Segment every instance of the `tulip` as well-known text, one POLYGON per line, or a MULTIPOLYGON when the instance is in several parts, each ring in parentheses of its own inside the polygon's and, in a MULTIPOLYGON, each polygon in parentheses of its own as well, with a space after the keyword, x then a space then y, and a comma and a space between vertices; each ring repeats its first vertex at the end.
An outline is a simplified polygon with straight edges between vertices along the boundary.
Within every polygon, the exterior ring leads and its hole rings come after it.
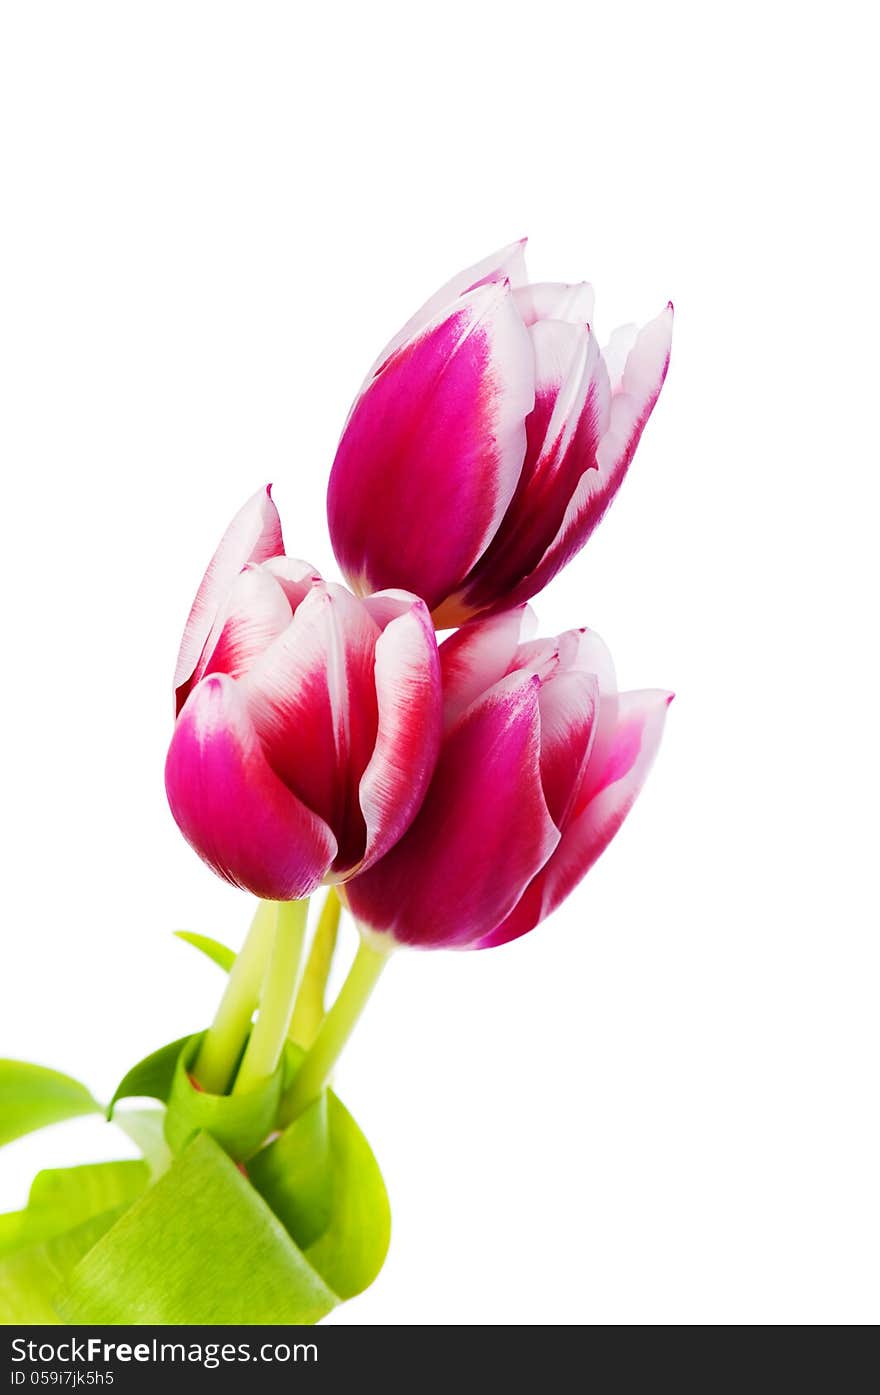
POLYGON ((419 598, 395 589, 359 600, 341 586, 324 582, 312 566, 285 556, 280 521, 268 487, 254 496, 232 522, 207 569, 185 629, 174 682, 178 714, 166 764, 166 788, 173 816, 190 844, 219 875, 263 898, 279 901, 306 897, 324 880, 340 882, 379 859, 405 831, 420 805, 436 761, 441 729, 441 697, 437 645, 427 609, 419 598))
POLYGON ((617 493, 659 394, 668 366, 672 325, 672 304, 638 333, 633 326, 618 330, 602 352, 590 327, 593 299, 589 285, 527 284, 521 242, 458 275, 429 300, 386 347, 371 370, 351 410, 335 458, 328 491, 328 517, 335 554, 350 585, 360 595, 382 587, 404 586, 425 598, 438 628, 452 627, 477 614, 506 608, 536 595, 585 543, 617 493))
POLYGON ((617 832, 643 784, 658 747, 671 694, 659 691, 617 693, 611 657, 599 637, 588 630, 573 630, 548 641, 523 638, 533 619, 527 606, 521 606, 466 625, 439 649, 444 693, 444 734, 436 770, 421 809, 407 833, 384 858, 345 886, 345 898, 362 927, 394 942, 426 947, 486 948, 519 937, 541 922, 581 880, 617 832))

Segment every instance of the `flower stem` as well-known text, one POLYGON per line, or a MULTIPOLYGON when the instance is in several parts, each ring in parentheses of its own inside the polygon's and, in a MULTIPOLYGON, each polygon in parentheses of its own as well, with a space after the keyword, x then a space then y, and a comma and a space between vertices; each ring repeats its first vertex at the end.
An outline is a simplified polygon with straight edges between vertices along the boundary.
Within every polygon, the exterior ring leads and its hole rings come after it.
POLYGON ((226 1091, 242 1050, 258 1000, 277 915, 277 903, 260 901, 244 944, 231 969, 225 990, 211 1026, 204 1036, 193 1070, 194 1079, 209 1093, 222 1094, 226 1091))
POLYGON ((362 938, 357 953, 336 1000, 325 1017, 283 1103, 280 1119, 282 1126, 289 1123, 306 1109, 320 1094, 327 1082, 335 1064, 355 1026, 390 955, 390 950, 376 950, 362 938))
POLYGON ((296 1042, 306 1048, 311 1047, 325 1014, 325 992, 337 941, 341 910, 341 903, 335 887, 329 886, 295 1003, 289 1036, 296 1042))
POLYGON ((287 1037, 300 977, 309 901, 305 900, 277 903, 275 937, 265 971, 257 1020, 253 1028, 233 1089, 233 1094, 245 1093, 272 1076, 277 1066, 287 1037))

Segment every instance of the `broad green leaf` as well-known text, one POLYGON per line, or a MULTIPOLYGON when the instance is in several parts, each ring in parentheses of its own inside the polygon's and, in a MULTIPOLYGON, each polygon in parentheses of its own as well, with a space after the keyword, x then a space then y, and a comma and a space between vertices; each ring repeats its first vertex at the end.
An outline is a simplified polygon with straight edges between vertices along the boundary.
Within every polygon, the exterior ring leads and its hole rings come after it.
POLYGON ((248 1172, 253 1184, 280 1218, 295 1241, 303 1249, 316 1241, 330 1223, 334 1198, 334 1167, 329 1136, 327 1092, 325 1092, 301 1116, 285 1129, 278 1139, 253 1157, 248 1164, 248 1172))
POLYGON ((41 1171, 34 1179, 26 1209, 0 1217, 0 1254, 8 1254, 70 1229, 98 1214, 130 1203, 149 1185, 149 1167, 142 1160, 123 1160, 41 1171))
POLYGON ((57 1304, 66 1321, 76 1324, 312 1324, 324 1317, 338 1301, 249 1182, 209 1135, 199 1134, 173 1164, 167 1173, 117 1221, 78 1264, 57 1304))
POLYGON ((52 1300, 69 1271, 80 1258, 146 1188, 150 1170, 142 1160, 122 1161, 43 1171, 34 1180, 26 1210, 0 1218, 0 1310, 0 1322, 59 1322, 52 1300))
POLYGON ((146 1187, 148 1180, 148 1169, 141 1160, 125 1159, 113 1161, 42 1170, 36 1175, 30 1189, 28 1205, 29 1209, 56 1207, 65 1211, 73 1223, 131 1200, 146 1187))
POLYGON ((173 932, 176 937, 198 949, 223 970, 229 972, 237 956, 235 952, 220 942, 211 937, 192 932, 182 930, 173 932))
POLYGON ((14 1250, 21 1230, 24 1211, 0 1214, 0 1257, 14 1250))
POLYGON ((113 1121, 140 1149, 150 1169, 154 1181, 170 1166, 172 1155, 165 1139, 164 1130, 165 1110, 148 1108, 143 1110, 123 1109, 115 1111, 113 1121))
POLYGON ((350 1114, 330 1090, 320 1100, 289 1126, 280 1137, 248 1162, 248 1171, 254 1183, 331 1288, 343 1298, 349 1298, 367 1288, 382 1268, 390 1241, 390 1206, 381 1173, 370 1146, 350 1114))
POLYGON ((188 1070, 202 1038, 196 1037, 179 1053, 165 1117, 165 1137, 174 1153, 179 1153, 200 1130, 209 1133, 235 1159, 246 1159, 258 1149, 275 1127, 284 1081, 284 1066, 280 1065, 273 1076, 262 1086, 246 1093, 221 1096, 208 1093, 193 1085, 188 1070))
POLYGON ((82 1084, 68 1076, 42 1066, 20 1061, 0 1059, 0 1146, 39 1128, 70 1118, 101 1111, 101 1107, 82 1084))
POLYGON ((390 1205, 382 1174, 368 1142, 353 1118, 332 1091, 328 1091, 328 1117, 331 1153, 334 1165, 334 1203, 330 1224, 318 1241, 307 1249, 307 1257, 331 1288, 342 1298, 350 1298, 366 1289, 380 1272, 389 1249, 391 1230, 390 1205))
POLYGON ((111 1118, 116 1104, 123 1098, 138 1097, 147 1097, 166 1102, 170 1093, 178 1058, 183 1048, 192 1037, 186 1036, 160 1048, 137 1064, 125 1075, 114 1093, 107 1110, 107 1117, 111 1118))
POLYGON ((59 1324, 62 1320, 53 1302, 71 1270, 123 1213, 124 1208, 118 1208, 93 1217, 77 1226, 22 1249, 0 1261, 0 1324, 59 1324))
POLYGON ((148 1164, 141 1160, 121 1160, 45 1170, 37 1174, 31 1187, 26 1215, 33 1217, 56 1217, 62 1224, 59 1228, 68 1229, 98 1214, 129 1204, 147 1188, 150 1177, 148 1164))

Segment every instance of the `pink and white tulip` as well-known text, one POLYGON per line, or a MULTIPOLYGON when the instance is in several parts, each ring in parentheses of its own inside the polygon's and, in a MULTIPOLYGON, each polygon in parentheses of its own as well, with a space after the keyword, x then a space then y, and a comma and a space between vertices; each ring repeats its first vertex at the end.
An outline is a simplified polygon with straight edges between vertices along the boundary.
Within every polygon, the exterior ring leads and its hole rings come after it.
POLYGON ((424 597, 440 629, 527 599, 541 590, 589 538, 620 486, 661 389, 668 367, 672 326, 672 304, 638 333, 634 326, 617 331, 602 352, 591 329, 593 294, 588 284, 527 283, 522 243, 517 243, 458 275, 431 298, 382 351, 353 405, 338 448, 328 489, 328 517, 335 554, 350 584, 359 595, 387 586, 404 586, 424 597))
POLYGON ((617 693, 612 661, 602 641, 591 631, 576 630, 545 641, 523 638, 534 618, 526 605, 466 625, 440 647, 445 729, 436 771, 418 815, 405 835, 383 859, 347 884, 345 896, 360 924, 401 943, 424 947, 488 948, 521 936, 542 921, 584 876, 619 829, 642 786, 658 748, 671 695, 661 691, 617 693))
POLYGON ((285 901, 309 895, 323 880, 340 881, 373 864, 399 839, 418 810, 435 765, 441 731, 441 692, 437 645, 427 608, 418 597, 395 589, 359 600, 342 586, 324 582, 311 565, 285 556, 279 517, 268 488, 255 495, 233 520, 209 565, 186 626, 174 681, 178 715, 166 763, 166 790, 173 815, 188 841, 217 874, 261 897, 285 901))

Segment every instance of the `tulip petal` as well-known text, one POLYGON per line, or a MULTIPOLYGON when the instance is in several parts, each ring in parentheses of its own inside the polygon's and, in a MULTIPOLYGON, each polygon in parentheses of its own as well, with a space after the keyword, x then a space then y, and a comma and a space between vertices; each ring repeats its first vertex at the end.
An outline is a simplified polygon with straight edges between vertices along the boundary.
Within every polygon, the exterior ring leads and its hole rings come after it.
POLYGON ((318 886, 336 853, 336 842, 330 829, 292 793, 269 767, 235 681, 218 673, 206 678, 194 689, 176 725, 165 766, 166 789, 172 813, 186 839, 215 872, 227 880, 265 899, 284 900, 306 897, 318 886))
POLYGON ((585 629, 569 633, 576 638, 577 652, 570 660, 572 666, 595 675, 600 699, 594 719, 590 764, 594 770, 602 762, 614 739, 618 712, 618 695, 616 677, 612 657, 606 645, 595 631, 585 629))
POLYGON ((673 322, 673 308, 671 302, 662 313, 639 332, 627 356, 621 379, 613 396, 610 426, 600 445, 598 462, 601 475, 625 470, 631 459, 645 424, 657 400, 668 370, 673 322))
POLYGON ((563 521, 569 501, 585 471, 596 473, 598 447, 610 420, 610 389, 598 346, 588 327, 554 321, 539 321, 531 330, 536 362, 536 406, 526 422, 527 442, 523 466, 513 499, 497 531, 461 591, 465 609, 480 610, 509 595, 522 599, 520 583, 539 563, 563 521))
POLYGON ((375 646, 375 682, 378 719, 375 748, 361 780, 359 797, 366 827, 366 839, 362 867, 366 869, 394 845, 409 826, 420 807, 435 767, 440 741, 442 699, 437 641, 427 608, 421 600, 405 592, 384 592, 365 599, 363 604, 383 631, 375 646))
POLYGON ((587 282, 572 285, 559 283, 536 283, 525 285, 514 291, 514 300, 525 323, 530 326, 541 320, 559 320, 574 324, 587 324, 592 320, 594 307, 594 294, 592 286, 587 282))
POLYGON ((595 675, 598 681, 598 687, 603 699, 618 692, 615 670, 610 650, 598 633, 590 629, 583 628, 578 630, 570 631, 562 639, 573 642, 574 650, 570 656, 566 656, 569 665, 595 675))
POLYGON ((658 750, 671 693, 655 690, 620 694, 618 701, 618 713, 614 739, 600 761, 595 752, 588 765, 578 804, 555 853, 538 874, 510 915, 474 947, 487 948, 506 943, 528 932, 554 910, 588 872, 620 828, 643 785, 658 750))
POLYGON ((190 688, 208 672, 222 671, 236 677, 242 675, 263 649, 277 637, 290 621, 294 611, 310 589, 322 580, 311 564, 281 555, 260 564, 248 564, 233 582, 218 613, 190 683, 190 688))
POLYGON ((596 714, 599 703, 599 685, 595 675, 578 670, 557 673, 542 685, 539 696, 541 724, 541 770, 544 792, 550 814, 559 830, 564 830, 583 780, 596 728, 596 714))
POLYGON ((291 612, 294 612, 313 586, 323 581, 321 575, 309 562, 282 555, 274 557, 263 563, 262 570, 269 573, 282 589, 288 600, 291 612))
POLYGON ((366 926, 390 933, 400 942, 433 947, 465 945, 487 933, 506 916, 559 842, 559 834, 549 815, 540 779, 540 725, 537 677, 515 674, 503 680, 471 706, 445 741, 433 781, 420 811, 407 833, 382 860, 347 885, 347 899, 355 916, 366 926))
POLYGON ((250 713, 270 765, 289 787, 334 830, 339 846, 334 870, 356 864, 363 855, 366 831, 358 800, 358 787, 376 744, 377 710, 374 674, 375 648, 381 632, 364 605, 340 586, 322 583, 311 588, 284 632, 266 649, 241 681, 250 713))
POLYGON ((356 404, 339 444, 328 489, 328 515, 334 551, 351 586, 360 593, 401 586, 422 596, 432 610, 465 576, 498 527, 516 488, 525 449, 525 419, 534 404, 534 352, 507 285, 489 284, 461 296, 452 312, 393 354, 356 404))
POLYGON ((215 626, 217 633, 210 636, 193 676, 193 686, 206 674, 220 672, 237 678, 248 669, 257 657, 290 623, 292 616, 291 606, 281 586, 264 568, 250 564, 234 579, 215 626))
POLYGON ((541 682, 545 682, 560 670, 560 637, 556 637, 540 637, 522 644, 518 648, 516 660, 516 669, 537 675, 541 682))
POLYGON ((454 276, 429 298, 384 348, 373 365, 362 388, 362 392, 392 355, 404 344, 423 332, 433 320, 450 309, 461 296, 478 286, 496 282, 507 282, 513 287, 522 287, 526 281, 524 254, 526 239, 521 239, 494 253, 454 276))
POLYGON ((250 562, 258 563, 283 552, 284 548, 279 515, 272 499, 270 484, 252 496, 231 522, 212 557, 198 591, 185 626, 174 675, 176 713, 180 711, 193 684, 193 676, 228 590, 238 573, 250 562))
POLYGON ((665 378, 669 362, 673 314, 671 303, 662 314, 642 329, 629 353, 619 387, 612 397, 608 426, 596 450, 596 469, 585 469, 571 497, 555 537, 531 573, 506 597, 506 601, 528 599, 542 589, 583 546, 607 510, 626 474, 645 426, 656 403, 665 378))
POLYGON ((538 621, 530 606, 521 605, 488 618, 476 620, 464 625, 442 643, 439 650, 444 702, 444 723, 447 729, 454 723, 467 707, 511 670, 520 644, 536 627, 538 621))
POLYGON ((638 325, 633 323, 617 327, 612 333, 607 344, 603 347, 602 354, 608 374, 612 392, 616 393, 620 390, 627 360, 638 336, 638 325))

